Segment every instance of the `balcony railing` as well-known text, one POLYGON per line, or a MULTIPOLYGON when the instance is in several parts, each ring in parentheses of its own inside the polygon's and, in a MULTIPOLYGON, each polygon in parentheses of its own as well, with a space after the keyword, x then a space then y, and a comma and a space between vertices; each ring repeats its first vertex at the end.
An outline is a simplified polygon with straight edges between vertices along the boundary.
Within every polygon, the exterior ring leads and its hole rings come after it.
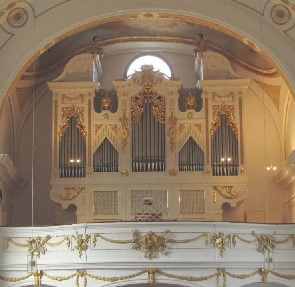
POLYGON ((187 286, 199 281, 202 286, 242 286, 255 282, 283 284, 274 286, 295 286, 295 225, 271 225, 198 222, 114 222, 106 223, 79 224, 68 226, 13 228, 2 227, 0 235, 2 245, 0 271, 0 286, 16 286, 14 282, 19 282, 20 286, 34 285, 67 286, 78 286, 82 287, 101 286, 117 281, 118 285, 140 283, 167 283, 187 286))

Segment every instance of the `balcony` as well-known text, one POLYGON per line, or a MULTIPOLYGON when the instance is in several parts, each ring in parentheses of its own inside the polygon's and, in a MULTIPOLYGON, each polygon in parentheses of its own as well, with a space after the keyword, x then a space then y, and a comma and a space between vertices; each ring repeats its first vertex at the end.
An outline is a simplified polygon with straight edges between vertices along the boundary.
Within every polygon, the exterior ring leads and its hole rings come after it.
POLYGON ((0 267, 0 286, 73 286, 80 287, 105 286, 111 283, 119 286, 134 284, 168 284, 188 286, 254 286, 259 283, 265 283, 265 286, 295 286, 295 247, 295 225, 270 225, 211 222, 117 222, 82 224, 63 226, 14 228, 2 227, 0 235, 2 244, 0 267))

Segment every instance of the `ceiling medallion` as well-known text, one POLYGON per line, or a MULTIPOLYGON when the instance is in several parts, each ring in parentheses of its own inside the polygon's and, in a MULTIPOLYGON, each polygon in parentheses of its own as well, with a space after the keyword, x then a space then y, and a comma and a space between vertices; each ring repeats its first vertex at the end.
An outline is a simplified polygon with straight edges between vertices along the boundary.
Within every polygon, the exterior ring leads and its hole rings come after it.
POLYGON ((28 15, 27 11, 23 8, 15 8, 8 14, 7 18, 7 22, 11 27, 16 28, 20 28, 24 26, 27 23, 28 19, 28 15))
POLYGON ((273 22, 278 25, 283 25, 287 23, 291 18, 291 13, 289 9, 283 5, 277 4, 278 5, 274 5, 271 9, 270 14, 273 22))

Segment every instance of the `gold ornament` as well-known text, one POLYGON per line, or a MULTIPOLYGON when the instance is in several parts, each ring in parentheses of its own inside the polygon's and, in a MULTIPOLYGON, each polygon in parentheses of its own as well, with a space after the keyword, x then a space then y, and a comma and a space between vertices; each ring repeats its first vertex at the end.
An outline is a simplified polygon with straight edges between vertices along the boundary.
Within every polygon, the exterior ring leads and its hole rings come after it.
POLYGON ((141 236, 137 230, 133 230, 133 239, 132 244, 133 242, 132 248, 138 250, 143 251, 145 254, 145 258, 151 259, 156 258, 158 252, 160 252, 166 255, 168 254, 167 245, 166 246, 167 241, 167 237, 170 232, 171 231, 167 230, 160 235, 158 235, 151 231, 148 234, 141 236))

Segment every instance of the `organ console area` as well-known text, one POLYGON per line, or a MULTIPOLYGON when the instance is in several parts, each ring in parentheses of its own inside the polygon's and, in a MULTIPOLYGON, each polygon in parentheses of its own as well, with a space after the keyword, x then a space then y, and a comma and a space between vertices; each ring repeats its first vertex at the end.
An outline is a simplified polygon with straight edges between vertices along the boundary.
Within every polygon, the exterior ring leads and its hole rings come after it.
POLYGON ((53 97, 52 158, 51 199, 65 209, 76 205, 77 222, 120 221, 172 221, 177 220, 222 221, 225 204, 234 207, 247 198, 248 189, 244 165, 243 100, 249 81, 244 79, 200 80, 195 87, 183 87, 181 79, 169 78, 149 65, 142 65, 141 70, 124 79, 113 80, 113 89, 105 89, 100 86, 99 79, 102 72, 99 58, 89 54, 83 54, 71 59, 60 76, 48 84, 53 97))

